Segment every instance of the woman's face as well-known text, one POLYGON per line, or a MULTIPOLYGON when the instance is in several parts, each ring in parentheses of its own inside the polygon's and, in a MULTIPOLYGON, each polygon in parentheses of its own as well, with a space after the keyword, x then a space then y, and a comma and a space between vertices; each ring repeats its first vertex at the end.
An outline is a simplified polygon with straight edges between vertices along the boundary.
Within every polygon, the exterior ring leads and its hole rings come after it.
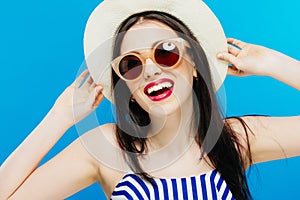
MULTIPOLYGON (((136 24, 129 29, 125 34, 121 45, 120 54, 121 55, 133 52, 142 58, 144 58, 144 68, 140 77, 134 80, 126 81, 126 83, 136 101, 138 102, 143 109, 152 114, 157 115, 169 115, 173 113, 184 106, 192 106, 192 88, 194 65, 191 58, 187 52, 186 45, 180 49, 182 55, 180 60, 174 67, 167 68, 160 67, 153 59, 153 47, 161 41, 173 41, 169 39, 179 38, 177 34, 170 28, 166 25, 160 22, 152 20, 146 20, 136 24)), ((172 49, 176 43, 172 44, 167 42, 158 46, 161 48, 172 49)))

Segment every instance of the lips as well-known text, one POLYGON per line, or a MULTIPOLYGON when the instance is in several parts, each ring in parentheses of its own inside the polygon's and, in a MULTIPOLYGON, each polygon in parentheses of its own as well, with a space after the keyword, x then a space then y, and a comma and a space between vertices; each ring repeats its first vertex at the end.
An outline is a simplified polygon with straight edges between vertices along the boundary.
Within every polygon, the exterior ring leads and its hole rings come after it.
POLYGON ((162 78, 164 79, 160 79, 154 82, 149 83, 144 89, 144 93, 153 101, 160 101, 167 98, 172 94, 173 90, 174 82, 171 80, 167 78, 162 78))

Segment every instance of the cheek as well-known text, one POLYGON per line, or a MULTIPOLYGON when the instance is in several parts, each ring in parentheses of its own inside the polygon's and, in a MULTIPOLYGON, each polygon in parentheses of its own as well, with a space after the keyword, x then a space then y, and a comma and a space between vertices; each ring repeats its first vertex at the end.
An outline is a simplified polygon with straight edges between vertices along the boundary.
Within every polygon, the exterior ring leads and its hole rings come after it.
POLYGON ((137 82, 136 83, 132 82, 131 83, 127 83, 127 85, 131 93, 131 94, 136 102, 146 111, 148 112, 149 109, 148 108, 149 104, 148 106, 147 99, 145 97, 143 90, 144 89, 139 87, 141 83, 137 82))
POLYGON ((177 84, 177 88, 176 86, 175 89, 174 93, 179 101, 181 102, 185 102, 192 94, 193 93, 193 89, 192 84, 193 84, 192 79, 190 80, 182 79, 181 81, 180 79, 180 84, 177 84))
POLYGON ((137 91, 140 84, 140 82, 138 81, 133 81, 131 82, 126 82, 126 84, 129 89, 131 93, 132 94, 133 94, 137 91))
POLYGON ((186 66, 179 70, 178 69, 177 78, 177 83, 175 88, 175 92, 177 96, 180 101, 184 101, 192 95, 193 89, 193 67, 189 65, 190 66, 186 66))
POLYGON ((153 101, 152 103, 144 94, 142 90, 136 90, 133 94, 133 96, 135 100, 139 105, 144 110, 149 113, 150 109, 153 105, 153 101))
POLYGON ((187 85, 187 84, 192 87, 193 81, 193 77, 194 67, 190 65, 185 65, 181 67, 177 70, 177 75, 180 80, 183 84, 187 85))

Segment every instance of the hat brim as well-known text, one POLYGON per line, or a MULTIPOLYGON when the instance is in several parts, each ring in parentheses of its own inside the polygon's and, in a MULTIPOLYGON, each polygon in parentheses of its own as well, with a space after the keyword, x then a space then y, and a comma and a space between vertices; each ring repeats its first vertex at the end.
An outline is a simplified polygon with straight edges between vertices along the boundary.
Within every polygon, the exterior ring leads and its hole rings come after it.
POLYGON ((97 6, 90 16, 86 25, 84 36, 84 51, 86 63, 89 70, 90 74, 96 83, 104 86, 103 94, 108 100, 112 101, 111 81, 111 69, 110 65, 113 51, 113 41, 114 35, 122 22, 132 15, 138 13, 149 11, 158 11, 170 14, 184 23, 192 32, 203 49, 208 59, 213 83, 215 90, 217 90, 222 85, 227 73, 228 63, 218 60, 216 56, 218 52, 227 51, 227 43, 225 35, 221 25, 218 19, 205 3, 199 0, 141 0, 105 0, 97 6))

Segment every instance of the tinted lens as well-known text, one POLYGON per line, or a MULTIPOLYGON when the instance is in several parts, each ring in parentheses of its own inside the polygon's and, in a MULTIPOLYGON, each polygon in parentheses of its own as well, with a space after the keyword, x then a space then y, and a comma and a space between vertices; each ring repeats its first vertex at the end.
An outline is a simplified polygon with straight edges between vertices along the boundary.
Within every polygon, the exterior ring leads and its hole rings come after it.
POLYGON ((157 48, 156 47, 154 55, 157 63, 164 67, 171 67, 177 63, 179 59, 179 50, 177 46, 172 42, 162 42, 164 43, 159 44, 157 48))
POLYGON ((119 71, 120 73, 125 79, 132 80, 138 77, 142 72, 142 64, 141 60, 137 57, 133 55, 128 55, 121 59, 121 60, 119 64, 119 71))

